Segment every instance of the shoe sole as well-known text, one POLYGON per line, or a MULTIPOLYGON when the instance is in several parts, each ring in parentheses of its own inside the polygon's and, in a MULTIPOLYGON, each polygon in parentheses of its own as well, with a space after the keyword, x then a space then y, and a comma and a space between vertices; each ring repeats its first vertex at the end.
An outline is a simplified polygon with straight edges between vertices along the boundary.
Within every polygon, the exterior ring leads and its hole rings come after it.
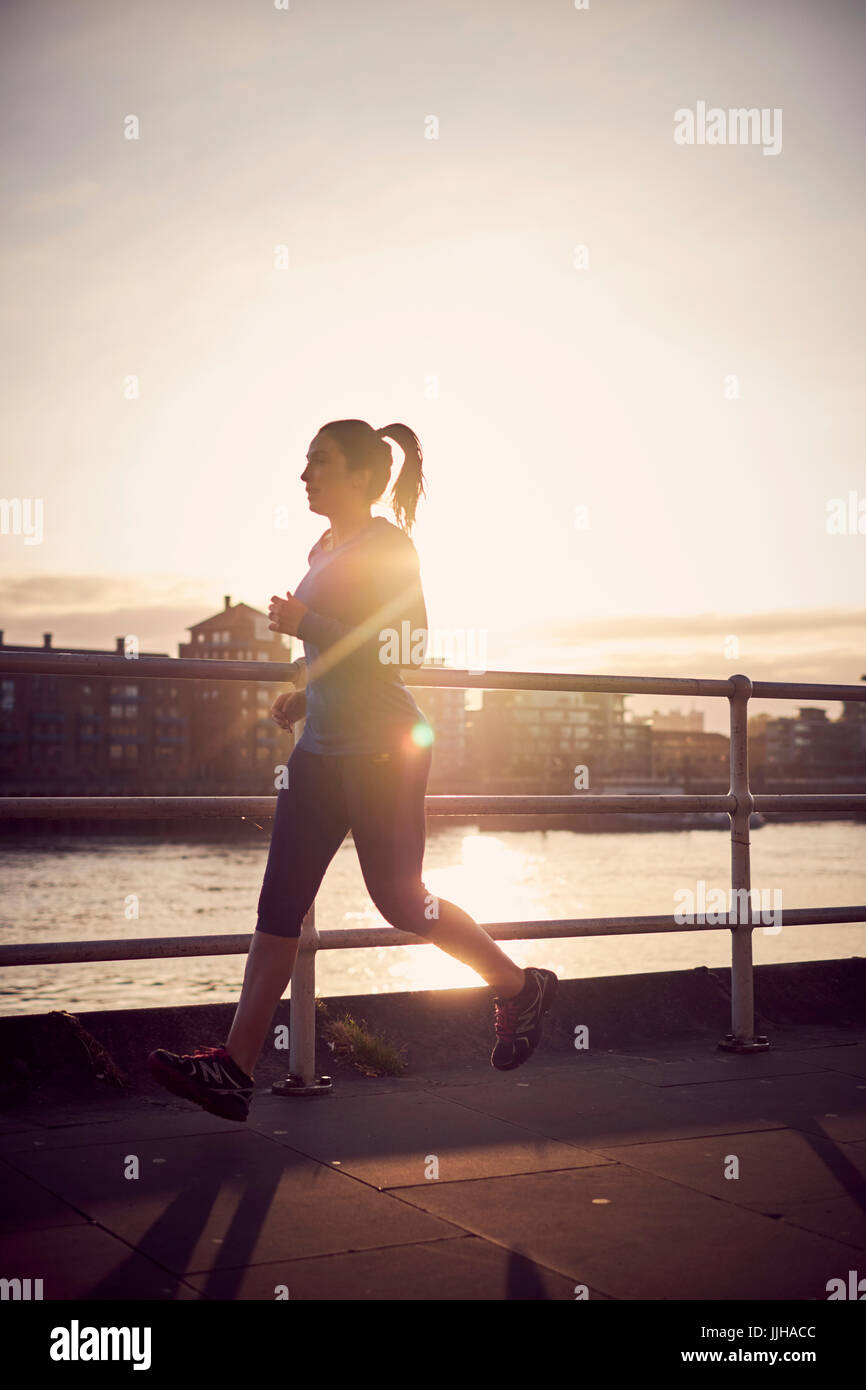
MULTIPOLYGON (((544 977, 542 1000, 542 1008, 539 1022, 549 1012, 556 997, 558 982, 557 977, 553 974, 544 977)), ((536 1049, 541 1037, 541 1031, 539 1031, 539 1037, 525 1056, 518 1060, 499 1066, 491 1062, 495 1069, 502 1071, 513 1070, 518 1068, 530 1059, 536 1049)))
POLYGON ((238 1122, 246 1122, 247 1115, 229 1114, 227 1108, 222 1107, 210 1097, 197 1092, 196 1088, 186 1079, 161 1063, 159 1059, 152 1056, 148 1058, 148 1070, 153 1079, 166 1089, 181 1098, 193 1102, 208 1112, 217 1116, 238 1122))

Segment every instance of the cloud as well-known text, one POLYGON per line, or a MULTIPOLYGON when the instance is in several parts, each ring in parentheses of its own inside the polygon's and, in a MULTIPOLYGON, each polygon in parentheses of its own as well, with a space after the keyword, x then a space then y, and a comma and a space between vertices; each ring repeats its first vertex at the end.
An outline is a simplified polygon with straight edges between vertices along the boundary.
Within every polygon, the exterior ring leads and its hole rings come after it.
POLYGON ((170 576, 135 577, 103 575, 53 575, 14 580, 0 580, 0 622, 7 645, 42 645, 43 633, 51 631, 54 648, 79 647, 114 650, 116 636, 135 634, 144 647, 176 655, 178 643, 188 640, 187 627, 223 609, 223 595, 211 584, 182 582, 170 576))
POLYGON ((21 579, 0 579, 0 611, 15 606, 28 617, 36 611, 54 617, 80 609, 91 609, 98 614, 121 608, 130 603, 146 607, 148 598, 157 602, 168 599, 204 602, 211 586, 179 580, 173 576, 124 576, 98 575, 37 575, 21 579))
POLYGON ((533 635, 552 638, 560 642, 584 643, 595 638, 610 641, 619 638, 636 640, 642 644, 650 640, 674 637, 678 640, 732 634, 741 638, 747 635, 769 635, 776 638, 783 632, 825 632, 829 629, 860 629, 860 646, 866 636, 866 608, 837 606, 811 610, 783 610, 734 614, 705 613, 690 615, 636 614, 590 619, 579 623, 563 622, 542 623, 532 628, 533 635))
POLYGON ((76 181, 28 191, 12 204, 10 215, 25 217, 43 217, 47 215, 60 213, 80 207, 93 197, 100 189, 100 185, 97 181, 81 179, 76 181))

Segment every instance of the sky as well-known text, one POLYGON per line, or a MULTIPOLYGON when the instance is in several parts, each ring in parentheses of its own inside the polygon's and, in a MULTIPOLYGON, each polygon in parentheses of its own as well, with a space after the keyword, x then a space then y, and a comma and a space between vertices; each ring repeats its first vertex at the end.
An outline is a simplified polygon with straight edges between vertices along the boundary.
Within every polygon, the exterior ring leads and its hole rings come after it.
MULTIPOLYGON (((221 609, 224 593, 265 611, 271 594, 296 588, 326 520, 308 512, 300 475, 319 425, 343 417, 410 424, 423 444, 428 489, 414 529, 432 629, 487 631, 489 668, 855 682, 866 672, 866 467, 864 463, 864 5, 833 0, 623 3, 566 0, 372 3, 246 0, 152 0, 146 5, 7 0, 0 9, 2 381, 2 497, 42 501, 41 539, 0 533, 0 622, 7 642, 114 648, 116 635, 137 634, 143 650, 175 652, 189 625, 221 609), (677 144, 675 112, 754 107, 775 120, 773 141, 677 144), (845 503, 846 533, 827 532, 834 498, 845 503)), ((626 701, 637 714, 694 703, 655 695, 626 701)), ((724 701, 706 701, 707 728, 726 728, 724 701)), ((756 702, 755 711, 795 712, 789 702, 756 702)))

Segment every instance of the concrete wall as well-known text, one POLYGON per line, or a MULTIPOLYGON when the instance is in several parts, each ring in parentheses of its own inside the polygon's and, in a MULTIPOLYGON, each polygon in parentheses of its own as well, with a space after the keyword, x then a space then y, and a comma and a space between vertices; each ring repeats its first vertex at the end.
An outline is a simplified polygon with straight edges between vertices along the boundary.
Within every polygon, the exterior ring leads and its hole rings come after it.
MULTIPOLYGON (((75 1017, 126 1078, 125 1089, 97 1077, 113 1069, 97 1056, 94 1061, 69 1019, 59 1012, 0 1018, 0 1106, 8 1113, 25 1101, 52 1103, 71 1097, 128 1094, 166 1097, 145 1072, 146 1057, 156 1046, 182 1052, 224 1041, 234 1013, 233 1003, 179 1008, 159 1008, 81 1013, 75 1017)), ((572 1055, 575 1025, 588 1025, 591 1050, 630 1051, 693 1041, 697 1049, 711 1051, 730 1028, 730 970, 700 967, 695 970, 560 981, 558 996, 537 1055, 540 1061, 572 1055)), ((487 1067, 493 1041, 492 990, 485 988, 333 997, 324 1001, 331 1019, 347 1013, 406 1053, 408 1079, 440 1068, 487 1067)), ((755 967, 756 1029, 780 1047, 807 1040, 809 1026, 860 1029, 866 1022, 866 960, 854 958, 755 967)), ((268 1085, 288 1074, 288 1054, 267 1046, 256 1070, 256 1085, 268 1085)), ((350 1063, 336 1061, 320 1036, 317 1068, 336 1078, 357 1072, 350 1063)), ((288 1022, 291 1002, 282 1000, 273 1023, 288 1022)))

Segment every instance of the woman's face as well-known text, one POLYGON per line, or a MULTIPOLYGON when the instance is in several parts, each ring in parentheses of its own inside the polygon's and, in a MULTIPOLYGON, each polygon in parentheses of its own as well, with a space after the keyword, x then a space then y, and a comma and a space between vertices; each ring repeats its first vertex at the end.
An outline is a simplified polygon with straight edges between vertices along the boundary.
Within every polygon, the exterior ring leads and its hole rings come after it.
POLYGON ((367 470, 349 471, 345 456, 334 438, 322 431, 312 440, 307 456, 307 466, 300 477, 306 486, 311 511, 331 518, 356 510, 359 504, 364 505, 364 493, 369 475, 367 470))

